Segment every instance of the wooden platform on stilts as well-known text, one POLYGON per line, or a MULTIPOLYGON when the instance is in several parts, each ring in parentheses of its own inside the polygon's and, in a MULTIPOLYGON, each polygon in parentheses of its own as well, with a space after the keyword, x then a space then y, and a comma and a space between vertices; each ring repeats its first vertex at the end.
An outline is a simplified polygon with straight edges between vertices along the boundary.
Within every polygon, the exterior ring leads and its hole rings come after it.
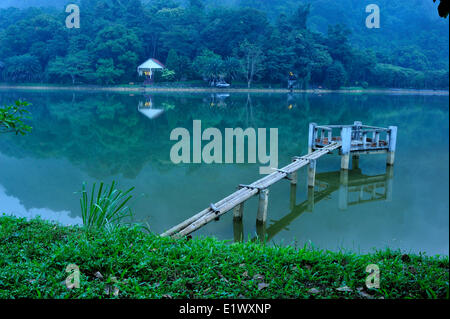
POLYGON ((319 126, 312 122, 309 127, 308 155, 293 157, 292 163, 280 169, 274 169, 274 172, 248 185, 239 185, 238 190, 225 198, 213 204, 192 217, 164 232, 161 236, 171 236, 178 238, 188 235, 234 208, 234 220, 242 219, 245 201, 259 193, 259 205, 256 219, 257 223, 263 224, 267 221, 268 188, 282 179, 289 179, 292 184, 297 184, 297 171, 304 166, 308 166, 308 187, 314 187, 315 179, 316 161, 321 157, 338 149, 341 156, 341 170, 348 170, 350 153, 357 158, 360 154, 381 153, 388 153, 387 164, 393 166, 396 141, 397 127, 393 126, 386 128, 370 126, 365 126, 360 122, 356 122, 352 125, 325 125, 319 126), (339 135, 333 137, 333 130, 339 130, 339 135), (381 134, 385 134, 385 139, 381 140, 381 134), (368 137, 369 133, 373 136, 368 137))

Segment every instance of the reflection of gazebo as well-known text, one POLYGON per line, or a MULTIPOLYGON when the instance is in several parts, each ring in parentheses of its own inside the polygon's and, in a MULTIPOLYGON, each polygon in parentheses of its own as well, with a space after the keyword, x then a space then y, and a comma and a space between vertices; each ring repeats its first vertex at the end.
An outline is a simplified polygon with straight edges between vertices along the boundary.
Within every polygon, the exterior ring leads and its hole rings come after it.
POLYGON ((164 69, 165 67, 161 62, 156 59, 151 58, 139 66, 138 66, 137 70, 140 76, 144 75, 145 79, 144 84, 151 84, 153 83, 154 75, 154 70, 160 69, 164 69))
POLYGON ((153 106, 152 99, 150 95, 146 95, 148 96, 145 96, 145 102, 141 101, 139 102, 138 107, 138 111, 150 119, 153 119, 161 115, 164 111, 164 109, 154 109, 153 106))

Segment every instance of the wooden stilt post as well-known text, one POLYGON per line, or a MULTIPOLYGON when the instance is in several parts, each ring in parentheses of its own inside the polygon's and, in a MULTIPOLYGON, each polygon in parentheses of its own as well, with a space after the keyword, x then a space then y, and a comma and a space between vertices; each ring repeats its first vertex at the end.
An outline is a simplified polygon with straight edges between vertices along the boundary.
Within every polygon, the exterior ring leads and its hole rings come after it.
POLYGON ((290 174, 290 179, 291 185, 295 185, 297 184, 298 176, 297 171, 294 172, 290 174))
POLYGON ((346 210, 348 205, 348 170, 341 169, 340 173, 340 177, 339 196, 339 209, 342 210, 346 210))
POLYGON ((243 224, 242 220, 235 220, 237 219, 233 220, 233 228, 234 238, 234 242, 243 242, 244 238, 243 231, 243 224))
POLYGON ((360 155, 358 154, 354 154, 352 157, 352 169, 359 169, 359 163, 360 155))
POLYGON ((346 170, 348 170, 349 166, 349 159, 351 147, 351 136, 352 128, 350 127, 343 127, 341 130, 341 139, 342 143, 341 150, 341 157, 342 155, 341 162, 341 169, 346 170))
POLYGON ((269 191, 268 189, 261 189, 259 195, 259 201, 257 217, 257 224, 263 224, 266 222, 267 218, 268 199, 269 191))
MULTIPOLYGON (((297 171, 295 171, 290 174, 290 179, 291 185, 296 185, 298 181, 298 175, 297 171)), ((296 161, 295 160, 293 157, 292 162, 296 161)))
POLYGON ((293 210, 295 208, 296 204, 296 197, 297 185, 291 183, 290 190, 290 209, 293 210))
POLYGON ((389 139, 389 148, 387 156, 387 165, 394 165, 395 155, 396 144, 397 136, 397 127, 395 126, 389 126, 389 135, 388 133, 389 139))
POLYGON ((380 132, 379 131, 375 131, 374 134, 374 142, 376 147, 379 147, 380 136, 380 132))
POLYGON ((317 133, 316 128, 317 124, 315 123, 310 123, 309 126, 309 130, 308 147, 308 153, 312 153, 315 144, 316 136, 317 133))
POLYGON ((314 188, 308 188, 308 192, 307 207, 307 211, 309 212, 313 212, 314 208, 314 194, 315 196, 314 188))
POLYGON ((243 216, 244 206, 244 202, 235 207, 233 213, 233 220, 238 221, 242 220, 243 216))
POLYGON ((315 184, 316 166, 316 160, 311 160, 309 165, 308 166, 308 188, 314 188, 315 184))

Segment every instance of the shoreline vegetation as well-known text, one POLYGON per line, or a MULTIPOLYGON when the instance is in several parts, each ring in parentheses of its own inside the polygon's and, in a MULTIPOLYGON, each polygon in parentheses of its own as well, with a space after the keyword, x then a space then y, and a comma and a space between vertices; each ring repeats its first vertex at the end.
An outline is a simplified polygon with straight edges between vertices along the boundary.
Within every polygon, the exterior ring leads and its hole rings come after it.
POLYGON ((193 0, 156 1, 131 0, 111 1, 107 0, 81 1, 78 8, 83 14, 66 15, 63 0, 55 0, 62 3, 58 8, 32 7, 0 9, 0 81, 11 83, 41 83, 113 85, 143 81, 159 83, 202 82, 212 85, 241 83, 248 88, 266 84, 304 89, 321 86, 333 89, 352 86, 433 89, 449 89, 448 38, 448 22, 435 14, 435 5, 429 0, 418 5, 406 8, 401 0, 380 0, 377 5, 383 9, 383 24, 376 26, 364 21, 367 4, 350 0, 333 1, 327 0, 316 1, 272 0, 268 1, 232 0, 215 1, 193 0), (151 58, 156 60, 158 68, 137 69, 151 58), (416 24, 410 24, 413 16, 416 24), (81 23, 79 29, 75 17, 81 23))
POLYGON ((305 89, 307 90, 297 89, 291 90, 284 88, 222 88, 179 86, 154 86, 126 85, 109 86, 87 85, 74 86, 66 85, 29 84, 28 84, 0 84, 0 90, 27 90, 68 91, 95 91, 118 92, 178 92, 201 93, 291 93, 325 94, 336 93, 351 93, 382 94, 411 95, 449 95, 449 90, 412 89, 400 88, 368 88, 356 87, 336 89, 305 89))
POLYGON ((276 246, 270 247, 258 242, 232 243, 211 238, 177 239, 165 238, 146 232, 138 226, 118 226, 108 230, 90 230, 77 226, 64 226, 39 219, 29 220, 2 215, 0 221, 0 298, 184 298, 303 298, 307 299, 334 298, 389 299, 428 298, 449 299, 449 256, 428 256, 421 254, 408 254, 388 249, 365 254, 326 251, 307 246, 301 248, 276 246), (366 288, 367 265, 378 265, 380 273, 380 288, 366 288), (67 278, 73 281, 79 269, 79 287, 66 288, 67 278))

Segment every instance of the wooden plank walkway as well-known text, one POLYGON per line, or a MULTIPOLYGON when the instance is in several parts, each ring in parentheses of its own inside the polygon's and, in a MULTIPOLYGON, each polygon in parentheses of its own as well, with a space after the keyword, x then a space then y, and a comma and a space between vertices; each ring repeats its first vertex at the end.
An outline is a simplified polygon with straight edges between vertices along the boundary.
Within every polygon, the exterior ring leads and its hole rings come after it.
POLYGON ((335 141, 304 156, 294 158, 292 163, 264 177, 249 185, 239 185, 239 189, 227 197, 219 201, 183 222, 164 232, 161 236, 172 236, 177 238, 185 236, 191 233, 236 207, 243 204, 245 201, 263 191, 266 191, 268 187, 285 178, 289 178, 289 175, 294 174, 301 168, 311 163, 315 164, 315 160, 341 147, 341 141, 335 141))

